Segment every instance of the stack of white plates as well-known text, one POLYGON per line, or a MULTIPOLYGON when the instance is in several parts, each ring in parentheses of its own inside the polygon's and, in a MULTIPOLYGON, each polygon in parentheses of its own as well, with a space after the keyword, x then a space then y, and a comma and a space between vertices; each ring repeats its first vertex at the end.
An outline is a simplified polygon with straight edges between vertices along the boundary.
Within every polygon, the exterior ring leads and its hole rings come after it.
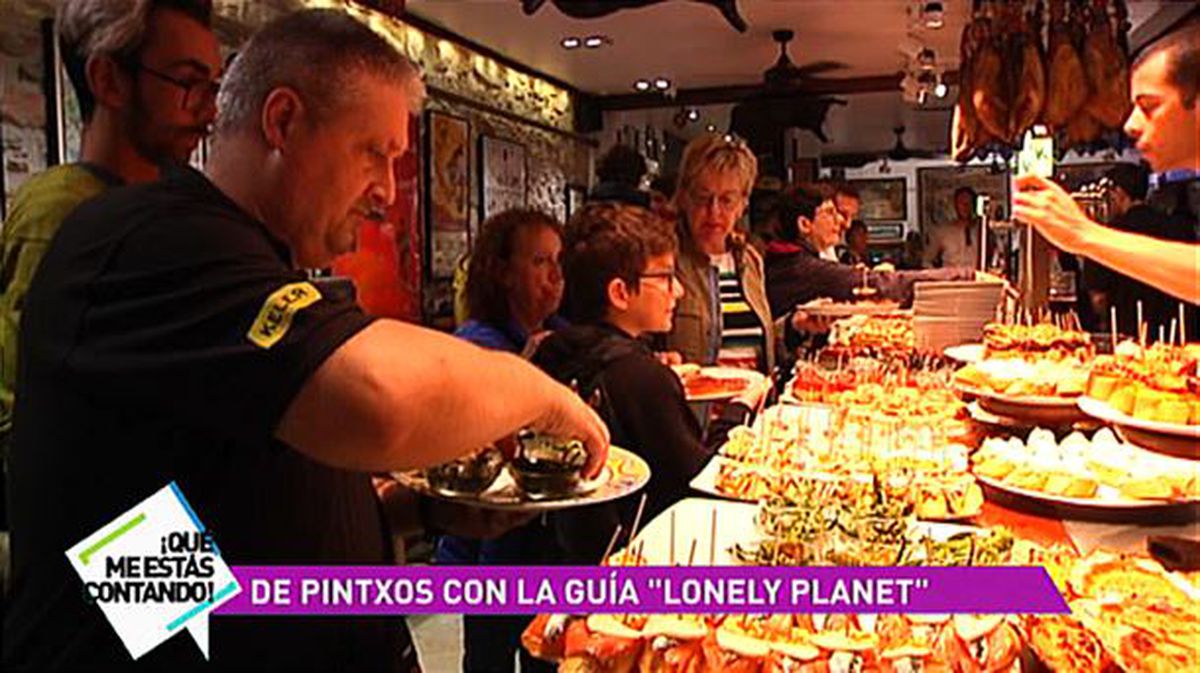
POLYGON ((940 352, 948 346, 982 341, 983 326, 995 320, 997 308, 1002 297, 1003 284, 996 282, 952 282, 921 282, 916 284, 914 302, 914 330, 917 349, 929 352, 940 352))

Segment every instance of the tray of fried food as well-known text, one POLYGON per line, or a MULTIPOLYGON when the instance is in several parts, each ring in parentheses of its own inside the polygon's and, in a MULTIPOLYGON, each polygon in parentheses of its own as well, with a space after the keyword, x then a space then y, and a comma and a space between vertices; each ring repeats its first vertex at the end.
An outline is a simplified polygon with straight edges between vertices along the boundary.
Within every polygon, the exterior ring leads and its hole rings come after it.
POLYGON ((894 355, 908 355, 915 352, 916 346, 912 316, 896 315, 898 316, 855 316, 836 321, 831 327, 828 350, 835 354, 848 356, 865 355, 889 356, 894 355))
POLYGON ((1096 635, 1110 655, 1124 670, 1154 672, 1200 670, 1200 596, 1195 587, 1176 573, 1170 573, 1148 558, 1123 556, 1097 551, 1077 564, 1071 572, 1070 587, 1075 597, 1069 601, 1072 612, 1087 629, 1096 635))
MULTIPOLYGON (((1177 346, 1159 343, 1144 349, 1129 341, 1119 344, 1115 354, 1098 357, 1087 381, 1085 393, 1086 397, 1105 404, 1118 414, 1134 419, 1171 426, 1200 426, 1200 344, 1177 346)), ((1200 428, 1194 436, 1200 437, 1200 428)))
POLYGON ((1119 441, 1111 430, 1103 428, 1090 437, 1076 431, 1059 442, 1049 430, 1039 428, 1031 432, 1026 441, 1018 437, 986 439, 981 447, 972 457, 973 473, 986 484, 1025 496, 1061 504, 1122 508, 1135 508, 1196 501, 1200 500, 1200 464, 1147 451, 1119 441))
POLYGON ((1095 346, 1087 332, 1067 329, 1048 323, 1031 325, 990 323, 983 328, 984 359, 1076 360, 1085 361, 1095 356, 1095 346))
POLYGON ((990 398, 1031 405, 1047 405, 1074 406, 1074 398, 1081 395, 1085 390, 1088 377, 1088 367, 1082 363, 1072 360, 1057 361, 1047 360, 1028 361, 1022 360, 986 359, 979 362, 968 364, 954 373, 954 383, 959 390, 985 399, 990 398))

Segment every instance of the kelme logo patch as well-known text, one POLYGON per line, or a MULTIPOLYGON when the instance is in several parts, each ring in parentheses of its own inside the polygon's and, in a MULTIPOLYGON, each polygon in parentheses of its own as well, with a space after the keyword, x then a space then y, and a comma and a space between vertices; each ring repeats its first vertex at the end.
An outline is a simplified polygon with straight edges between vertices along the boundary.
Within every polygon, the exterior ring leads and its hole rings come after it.
POLYGON ((319 301, 322 297, 318 289, 308 282, 298 282, 286 285, 272 293, 265 301, 246 336, 250 341, 261 348, 269 349, 285 336, 292 323, 294 315, 299 311, 319 301))

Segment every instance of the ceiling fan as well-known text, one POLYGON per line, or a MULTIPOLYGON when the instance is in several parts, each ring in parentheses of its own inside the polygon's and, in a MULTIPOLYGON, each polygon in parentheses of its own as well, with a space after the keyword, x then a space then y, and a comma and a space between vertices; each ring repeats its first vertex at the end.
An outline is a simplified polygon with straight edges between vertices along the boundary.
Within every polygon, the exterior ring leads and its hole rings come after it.
POLYGON ((806 79, 811 79, 813 76, 836 70, 847 68, 848 64, 839 61, 823 60, 811 62, 800 66, 795 65, 790 58, 788 51, 788 45, 795 37, 794 31, 786 29, 772 31, 772 38, 779 46, 780 54, 775 64, 765 71, 763 76, 765 88, 775 90, 786 89, 806 79))
POLYGON ((907 128, 903 125, 900 125, 893 128, 893 132, 896 136, 896 142, 892 149, 887 152, 886 157, 892 161, 902 161, 912 158, 919 158, 926 159, 939 157, 943 154, 936 151, 924 150, 912 150, 906 147, 903 138, 907 128))

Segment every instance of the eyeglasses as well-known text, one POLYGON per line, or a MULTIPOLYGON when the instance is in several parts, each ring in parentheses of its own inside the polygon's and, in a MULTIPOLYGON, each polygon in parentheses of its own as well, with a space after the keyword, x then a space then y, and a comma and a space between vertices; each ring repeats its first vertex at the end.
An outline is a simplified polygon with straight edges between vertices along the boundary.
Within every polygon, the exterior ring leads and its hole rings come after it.
POLYGON ((646 279, 666 279, 668 290, 672 289, 676 283, 681 284, 676 274, 676 270, 673 269, 669 270, 650 272, 639 274, 639 278, 646 279))
POLYGON ((149 67, 139 62, 132 63, 134 68, 145 72, 161 80, 184 90, 185 94, 181 107, 186 110, 196 110, 206 104, 213 102, 216 98, 221 84, 220 80, 196 79, 185 80, 177 78, 165 73, 149 67))
POLYGON ((741 192, 725 192, 718 194, 710 194, 705 192, 689 191, 688 193, 689 201, 693 206, 702 208, 707 207, 713 204, 719 209, 725 212, 730 212, 741 206, 746 196, 741 192))
POLYGON ((843 211, 832 201, 826 201, 816 208, 814 215, 827 214, 831 215, 841 220, 848 221, 850 219, 847 214, 843 211))

